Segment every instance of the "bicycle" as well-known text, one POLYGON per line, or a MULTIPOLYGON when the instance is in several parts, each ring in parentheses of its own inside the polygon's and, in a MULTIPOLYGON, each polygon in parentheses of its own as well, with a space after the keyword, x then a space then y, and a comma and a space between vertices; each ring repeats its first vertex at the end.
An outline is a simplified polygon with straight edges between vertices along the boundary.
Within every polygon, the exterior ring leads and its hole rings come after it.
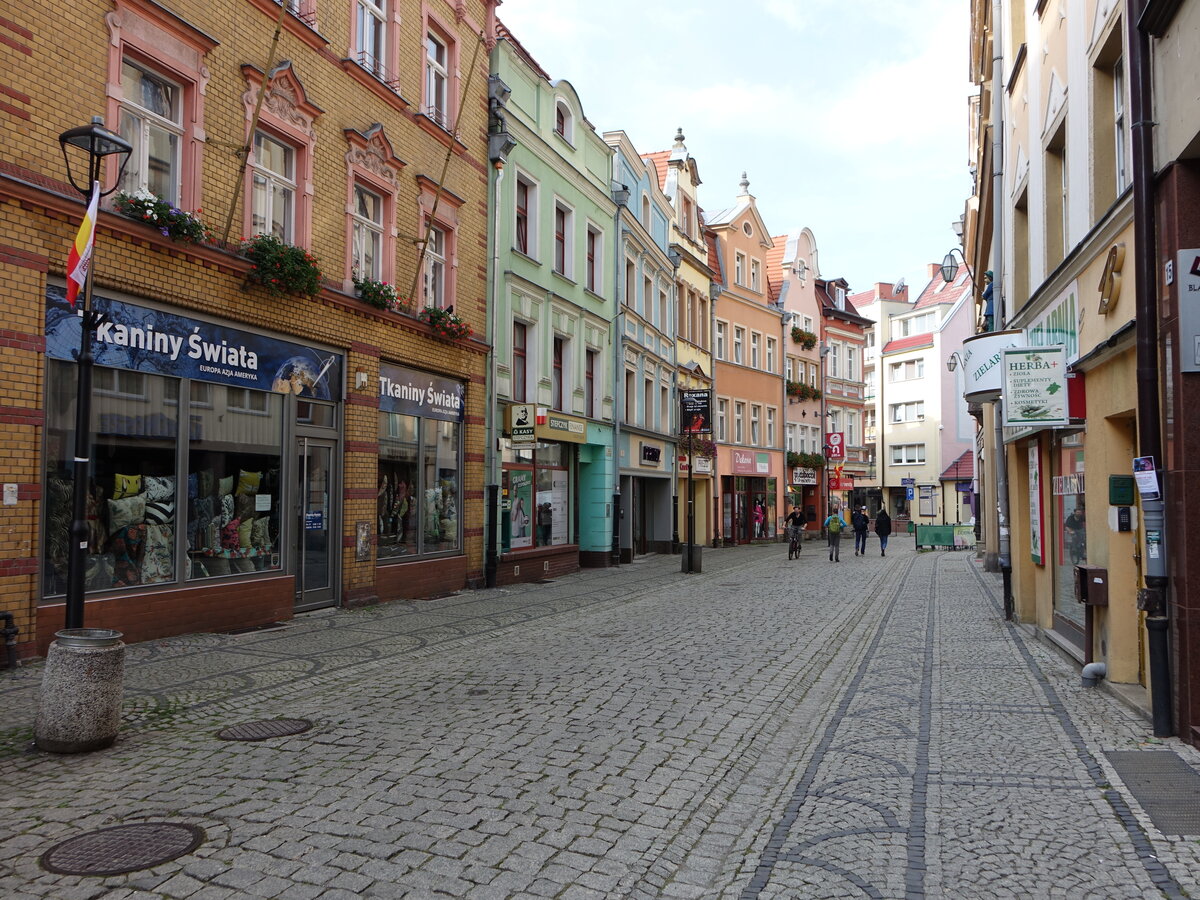
POLYGON ((802 537, 803 531, 797 526, 789 526, 790 533, 789 538, 789 552, 788 559, 792 560, 799 557, 802 547, 802 537))

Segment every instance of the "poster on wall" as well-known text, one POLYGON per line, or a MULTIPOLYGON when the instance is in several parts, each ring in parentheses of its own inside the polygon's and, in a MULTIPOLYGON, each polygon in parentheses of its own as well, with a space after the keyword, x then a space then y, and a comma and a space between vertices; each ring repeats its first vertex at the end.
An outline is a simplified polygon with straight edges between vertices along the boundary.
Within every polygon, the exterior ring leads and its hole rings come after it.
POLYGON ((535 509, 533 505, 533 472, 525 470, 512 470, 509 475, 510 508, 508 512, 510 522, 511 548, 531 547, 533 543, 533 528, 535 524, 535 509))
POLYGON ((1030 543, 1031 559, 1035 564, 1044 565, 1043 531, 1043 513, 1041 501, 1040 466, 1040 455, 1039 446, 1035 443, 1029 446, 1028 450, 1030 517, 1030 543))
POLYGON ((685 434, 711 434, 711 390, 683 390, 680 395, 681 405, 681 412, 680 433, 685 434))
MULTIPOLYGON (((95 365, 203 381, 324 400, 341 400, 342 384, 342 355, 201 320, 96 295, 92 305, 104 318, 95 333, 93 347, 95 365)), ((82 322, 67 302, 64 289, 49 285, 46 292, 45 335, 47 356, 74 362, 79 351, 82 322)))

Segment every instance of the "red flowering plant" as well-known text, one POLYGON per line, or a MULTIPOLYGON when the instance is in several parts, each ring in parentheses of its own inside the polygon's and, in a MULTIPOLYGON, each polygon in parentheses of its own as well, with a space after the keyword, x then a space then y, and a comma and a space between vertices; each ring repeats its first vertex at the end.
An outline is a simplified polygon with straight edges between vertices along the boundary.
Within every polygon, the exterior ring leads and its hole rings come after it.
POLYGON ((263 286, 274 297, 294 295, 313 297, 321 290, 322 275, 317 259, 302 248, 288 244, 273 235, 260 234, 243 241, 240 246, 240 253, 252 263, 251 269, 247 276, 249 281, 263 286))
POLYGON ((118 192, 113 199, 113 209, 120 214, 145 223, 159 230, 162 235, 177 241, 193 243, 212 242, 212 231, 200 217, 200 210, 194 213, 179 208, 143 188, 133 193, 118 192))
POLYGON ((679 437, 677 444, 678 453, 701 457, 712 458, 716 457, 717 447, 715 441, 702 435, 696 434, 684 434, 679 437))
POLYGON ((393 286, 386 282, 354 277, 353 282, 358 298, 364 303, 375 308, 383 310, 411 312, 413 305, 410 299, 401 297, 393 286))
POLYGON ((435 334, 443 339, 454 340, 470 337, 473 331, 470 325, 460 317, 454 314, 452 307, 445 308, 426 306, 418 314, 418 318, 422 321, 428 323, 435 334))

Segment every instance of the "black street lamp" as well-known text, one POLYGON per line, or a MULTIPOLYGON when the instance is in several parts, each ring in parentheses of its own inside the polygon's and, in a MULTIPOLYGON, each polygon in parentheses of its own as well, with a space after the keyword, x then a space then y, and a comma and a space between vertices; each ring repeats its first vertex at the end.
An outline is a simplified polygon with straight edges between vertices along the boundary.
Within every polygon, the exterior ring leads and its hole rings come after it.
MULTIPOLYGON (((73 514, 69 545, 65 628, 82 629, 84 616, 84 578, 89 537, 86 515, 90 462, 90 413, 92 388, 93 336, 101 317, 92 310, 93 259, 87 265, 81 304, 76 313, 81 317, 81 334, 78 364, 73 485, 73 514)), ((113 192, 119 184, 133 147, 118 135, 104 128, 102 118, 96 117, 90 125, 70 129, 59 136, 69 182, 89 202, 94 193, 102 197, 113 192), (116 182, 108 191, 100 191, 101 177, 110 156, 120 156, 120 161, 116 182), (87 176, 81 185, 82 172, 72 172, 72 156, 81 161, 86 160, 87 176)))

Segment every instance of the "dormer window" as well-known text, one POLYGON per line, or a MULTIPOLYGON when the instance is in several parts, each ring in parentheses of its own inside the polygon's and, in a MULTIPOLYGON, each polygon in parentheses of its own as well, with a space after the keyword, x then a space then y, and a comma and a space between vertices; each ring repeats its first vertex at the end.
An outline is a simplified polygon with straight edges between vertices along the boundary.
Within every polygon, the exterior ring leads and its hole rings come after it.
POLYGON ((835 288, 835 305, 838 310, 844 310, 846 302, 846 293, 845 288, 839 286, 835 288))
POLYGON ((556 103, 555 124, 555 132, 561 137, 569 143, 573 143, 573 118, 570 109, 563 100, 556 103))

